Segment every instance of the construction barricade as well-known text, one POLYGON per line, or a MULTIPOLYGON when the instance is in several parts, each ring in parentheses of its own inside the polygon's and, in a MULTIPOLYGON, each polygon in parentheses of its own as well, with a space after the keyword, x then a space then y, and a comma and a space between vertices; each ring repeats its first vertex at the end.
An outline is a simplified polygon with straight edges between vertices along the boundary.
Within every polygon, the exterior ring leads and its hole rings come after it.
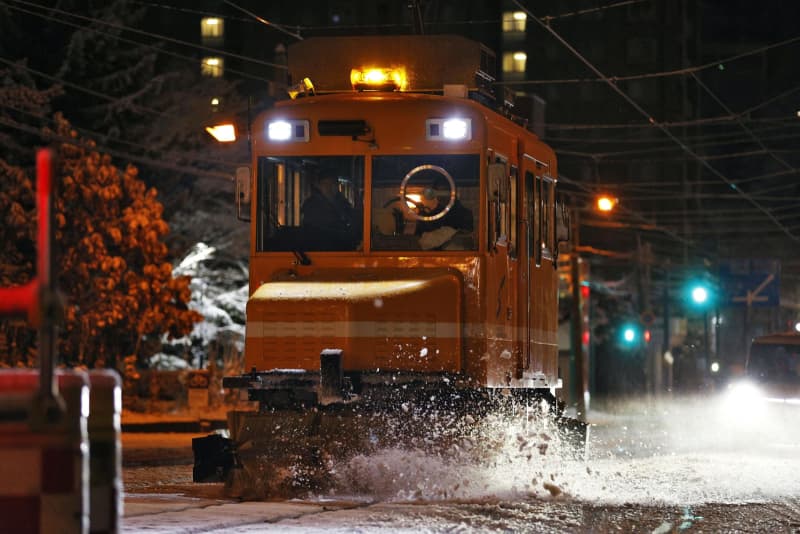
POLYGON ((123 508, 122 500, 123 494, 121 471, 121 381, 118 374, 111 370, 92 370, 89 375, 90 385, 90 409, 88 421, 88 433, 90 453, 90 534, 113 534, 118 532, 123 508))
POLYGON ((87 431, 87 421, 89 410, 89 381, 86 373, 77 371, 59 371, 55 376, 65 408, 43 416, 36 407, 36 398, 39 386, 39 371, 26 369, 0 371, 0 519, 0 531, 24 534, 58 534, 87 533, 89 525, 88 471, 89 447, 87 431))
POLYGON ((37 150, 37 207, 38 217, 36 277, 23 286, 0 288, 0 316, 25 316, 32 327, 37 327, 39 370, 13 369, 0 371, 0 531, 18 534, 80 534, 91 533, 118 533, 122 507, 120 425, 121 393, 119 377, 112 371, 95 371, 57 370, 57 329, 62 307, 55 285, 53 253, 55 155, 50 149, 37 150))

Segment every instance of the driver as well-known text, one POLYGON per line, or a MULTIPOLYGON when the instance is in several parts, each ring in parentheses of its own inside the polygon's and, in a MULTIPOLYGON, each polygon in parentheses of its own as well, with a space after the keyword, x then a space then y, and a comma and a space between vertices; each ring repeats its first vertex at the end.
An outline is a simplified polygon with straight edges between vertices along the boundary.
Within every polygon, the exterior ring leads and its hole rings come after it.
MULTIPOLYGON (((436 220, 430 221, 417 221, 416 234, 421 235, 424 233, 433 231, 443 227, 449 227, 455 230, 461 230, 469 232, 473 232, 473 216, 471 211, 463 205, 457 197, 456 198, 453 205, 448 212, 436 220)), ((426 214, 431 215, 436 215, 446 208, 450 198, 450 185, 447 179, 443 177, 438 177, 433 184, 432 191, 436 199, 436 206, 428 210, 426 214)))
POLYGON ((360 232, 358 215, 355 209, 339 190, 337 177, 329 172, 324 172, 312 177, 311 195, 305 200, 301 208, 302 226, 310 231, 310 238, 315 241, 315 248, 322 250, 354 250, 360 239, 360 232))

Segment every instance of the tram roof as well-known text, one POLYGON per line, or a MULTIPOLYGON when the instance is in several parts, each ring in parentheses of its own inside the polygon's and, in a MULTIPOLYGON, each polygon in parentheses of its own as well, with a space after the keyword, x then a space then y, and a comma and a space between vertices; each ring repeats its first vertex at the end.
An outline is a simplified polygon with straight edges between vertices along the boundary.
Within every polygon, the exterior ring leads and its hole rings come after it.
POLYGON ((378 36, 352 36, 314 37, 291 44, 288 50, 288 67, 291 83, 296 83, 306 78, 311 79, 316 93, 352 91, 351 74, 352 69, 371 68, 403 68, 407 79, 407 92, 442 92, 445 85, 465 86, 468 91, 488 91, 495 79, 495 54, 483 44, 457 35, 383 35, 378 36))

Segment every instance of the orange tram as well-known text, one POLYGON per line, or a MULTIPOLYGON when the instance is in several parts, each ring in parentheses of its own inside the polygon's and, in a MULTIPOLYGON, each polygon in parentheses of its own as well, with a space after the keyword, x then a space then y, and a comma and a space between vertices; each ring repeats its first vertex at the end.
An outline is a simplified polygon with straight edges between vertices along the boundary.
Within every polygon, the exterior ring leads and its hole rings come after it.
MULTIPOLYGON (((290 89, 292 99, 282 100, 250 122, 252 166, 249 176, 237 176, 239 210, 251 220, 250 293, 246 316, 245 375, 224 378, 224 386, 244 390, 260 410, 229 414, 232 444, 240 456, 279 449, 284 454, 299 442, 295 456, 308 458, 310 438, 345 449, 345 442, 365 432, 375 441, 374 417, 399 414, 390 427, 405 428, 399 420, 410 409, 439 415, 464 403, 484 405, 493 399, 546 400, 557 416, 561 413, 553 393, 561 386, 557 356, 558 240, 565 225, 564 212, 556 201, 557 163, 553 150, 518 122, 495 110, 491 92, 493 54, 480 44, 457 36, 345 37, 310 38, 289 47, 289 74, 300 83, 290 89)), ((214 471, 201 456, 194 479, 214 471)))

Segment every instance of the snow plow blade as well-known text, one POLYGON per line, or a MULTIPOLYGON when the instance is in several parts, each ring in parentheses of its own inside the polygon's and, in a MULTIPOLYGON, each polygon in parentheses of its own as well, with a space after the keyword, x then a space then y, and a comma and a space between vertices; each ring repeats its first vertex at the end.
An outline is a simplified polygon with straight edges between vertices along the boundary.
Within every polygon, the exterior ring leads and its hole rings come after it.
POLYGON ((195 460, 193 470, 193 482, 224 482, 229 472, 235 465, 236 459, 232 440, 216 433, 205 437, 192 439, 192 448, 195 460))
POLYGON ((563 405, 546 389, 511 389, 477 388, 453 375, 442 374, 359 372, 342 373, 342 350, 326 349, 321 353, 319 372, 287 369, 258 372, 223 379, 223 387, 246 390, 250 401, 257 401, 260 409, 228 412, 229 439, 214 435, 193 440, 195 482, 224 481, 231 496, 241 498, 290 497, 327 490, 333 482, 331 475, 338 463, 383 449, 403 449, 444 456, 469 450, 468 456, 485 457, 507 437, 509 429, 516 428, 519 443, 546 442, 540 444, 545 450, 555 443, 572 451, 572 457, 585 458, 588 425, 563 416, 563 405))
MULTIPOLYGON (((484 391, 482 395, 453 389, 409 397, 408 390, 397 389, 390 396, 297 409, 284 408, 267 411, 232 411, 228 416, 230 439, 215 435, 193 440, 195 456, 194 481, 199 482, 224 481, 229 496, 247 499, 280 498, 296 497, 329 489, 334 482, 331 475, 339 462, 387 448, 397 448, 445 457, 455 451, 463 456, 465 442, 476 444, 473 453, 480 458, 495 448, 503 429, 525 418, 523 404, 511 398, 484 391), (489 430, 480 426, 493 417, 495 425, 489 430)), ((580 459, 585 457, 588 424, 565 417, 557 417, 539 410, 548 422, 548 443, 558 442, 561 448, 571 450, 570 456, 580 459)), ((539 428, 532 435, 543 436, 539 428)))

